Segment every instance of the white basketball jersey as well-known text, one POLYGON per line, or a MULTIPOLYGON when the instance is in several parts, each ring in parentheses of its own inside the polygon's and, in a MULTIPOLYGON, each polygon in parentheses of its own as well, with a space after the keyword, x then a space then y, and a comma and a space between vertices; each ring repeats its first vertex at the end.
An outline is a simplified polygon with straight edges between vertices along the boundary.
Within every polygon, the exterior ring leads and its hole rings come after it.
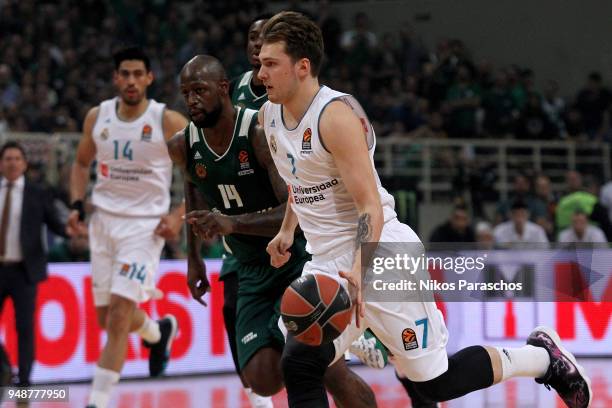
MULTIPOLYGON (((264 128, 273 158, 279 173, 288 184, 290 202, 308 242, 307 249, 312 255, 328 258, 334 257, 348 250, 355 243, 358 213, 353 200, 348 192, 332 156, 322 144, 319 135, 319 121, 321 113, 330 102, 340 100, 352 108, 363 124, 370 153, 370 164, 373 168, 386 222, 396 217, 393 197, 382 187, 378 176, 374 168, 373 156, 375 145, 375 136, 371 125, 363 109, 353 96, 335 91, 327 87, 322 86, 300 122, 294 130, 287 129, 283 121, 281 105, 268 102, 263 105, 265 123, 264 128)), ((355 138, 362 138, 364 134, 358 134, 355 138)))
POLYGON ((170 195, 169 191, 172 177, 172 162, 169 156, 163 132, 162 121, 165 105, 150 99, 146 111, 137 119, 129 122, 123 121, 117 117, 118 97, 101 102, 97 119, 93 129, 93 136, 97 151, 97 179, 93 190, 92 201, 95 206, 111 213, 130 216, 160 216, 168 212, 170 203, 170 195))

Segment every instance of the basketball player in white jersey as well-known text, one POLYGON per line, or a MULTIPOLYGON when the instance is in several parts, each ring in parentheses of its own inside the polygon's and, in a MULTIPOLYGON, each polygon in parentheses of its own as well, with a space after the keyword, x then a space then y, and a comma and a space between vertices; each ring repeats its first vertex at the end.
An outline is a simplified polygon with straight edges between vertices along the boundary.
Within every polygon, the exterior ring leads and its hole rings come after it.
POLYGON ((420 242, 416 234, 396 218, 393 199, 381 185, 373 165, 374 133, 365 113, 353 97, 320 85, 318 79, 323 52, 323 42, 320 30, 311 20, 297 12, 281 12, 270 19, 263 28, 263 44, 259 56, 262 63, 259 76, 266 86, 269 100, 260 110, 259 119, 264 128, 277 169, 289 186, 290 200, 280 232, 268 245, 272 265, 277 267, 287 262, 295 228, 299 224, 308 241, 307 249, 312 253, 312 260, 305 265, 303 273, 324 272, 346 279, 355 302, 356 318, 334 343, 316 347, 302 345, 289 334, 281 362, 290 407, 326 407, 328 403, 321 379, 328 365, 340 357, 351 342, 369 327, 391 352, 398 371, 410 379, 418 392, 431 401, 443 401, 456 398, 515 376, 527 376, 553 387, 569 407, 587 408, 591 399, 589 380, 572 355, 563 348, 554 329, 539 327, 532 332, 525 347, 517 349, 471 346, 447 358, 446 348, 448 333, 441 315, 434 302, 364 302, 361 295, 361 244, 369 242, 420 242), (418 341, 407 339, 406 333, 411 333, 418 341))
POLYGON ((174 316, 168 315, 158 321, 153 320, 137 305, 155 296, 155 274, 165 239, 177 236, 183 224, 184 204, 169 213, 172 164, 165 141, 187 125, 187 121, 180 113, 167 109, 164 105, 146 97, 147 87, 154 81, 148 57, 139 48, 127 48, 114 55, 114 82, 120 96, 103 102, 89 111, 84 121, 83 136, 79 144, 71 175, 71 197, 73 210, 68 222, 74 229, 82 229, 84 217, 83 203, 86 194, 92 160, 97 160, 96 181, 91 198, 95 209, 89 225, 93 295, 99 324, 108 334, 107 340, 94 371, 92 388, 88 407, 103 408, 108 406, 112 387, 119 379, 126 355, 129 333, 136 331, 150 350, 149 369, 152 376, 162 375, 169 358, 171 345, 177 331, 177 323, 174 316))

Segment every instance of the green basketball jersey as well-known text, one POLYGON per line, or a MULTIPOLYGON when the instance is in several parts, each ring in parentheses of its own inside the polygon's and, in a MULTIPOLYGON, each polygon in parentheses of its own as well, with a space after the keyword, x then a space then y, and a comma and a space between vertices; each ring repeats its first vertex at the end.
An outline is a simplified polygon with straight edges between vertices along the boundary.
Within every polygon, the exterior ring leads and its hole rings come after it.
MULTIPOLYGON (((237 106, 237 117, 231 142, 226 152, 219 156, 207 144, 203 129, 197 128, 192 122, 185 128, 185 134, 187 149, 187 168, 192 180, 204 197, 210 209, 228 215, 236 215, 255 212, 263 212, 279 205, 268 177, 268 173, 258 163, 249 138, 249 131, 257 122, 257 111, 237 106)), ((269 258, 265 250, 270 238, 248 235, 232 234, 224 238, 226 245, 234 256, 242 263, 269 262, 269 258)))
POLYGON ((255 95, 251 87, 251 80, 253 75, 253 71, 247 71, 235 79, 235 85, 232 93, 231 98, 233 104, 252 109, 260 109, 261 107, 268 99, 266 94, 259 96, 255 95))

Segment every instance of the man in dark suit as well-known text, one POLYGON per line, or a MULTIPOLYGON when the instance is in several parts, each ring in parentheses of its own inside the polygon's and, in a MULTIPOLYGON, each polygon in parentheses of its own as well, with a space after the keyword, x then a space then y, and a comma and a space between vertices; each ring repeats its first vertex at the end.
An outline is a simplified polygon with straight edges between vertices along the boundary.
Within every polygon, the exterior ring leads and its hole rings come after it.
POLYGON ((25 179, 24 174, 27 168, 27 163, 24 149, 16 142, 9 141, 0 148, 0 170, 2 174, 0 181, 0 310, 7 296, 11 297, 14 305, 16 326, 18 341, 19 386, 29 386, 30 377, 34 356, 34 319, 37 285, 47 277, 47 263, 43 240, 42 228, 45 223, 55 234, 66 236, 65 228, 54 207, 51 195, 43 188, 25 179))

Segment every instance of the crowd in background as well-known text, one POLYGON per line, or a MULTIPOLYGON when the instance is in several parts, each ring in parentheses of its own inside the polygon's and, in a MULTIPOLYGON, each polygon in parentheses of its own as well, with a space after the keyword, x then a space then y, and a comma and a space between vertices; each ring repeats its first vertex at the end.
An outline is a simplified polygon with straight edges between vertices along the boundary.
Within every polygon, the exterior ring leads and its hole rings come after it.
MULTIPOLYGON (((135 1, 83 0, 76 8, 71 1, 4 0, 0 5, 0 130, 47 132, 78 131, 86 111, 101 100, 114 95, 110 75, 112 64, 109 57, 113 49, 122 44, 133 43, 143 44, 151 59, 155 79, 150 95, 176 109, 183 109, 177 87, 177 73, 185 62, 196 53, 207 53, 220 57, 231 78, 249 68, 245 53, 245 34, 252 19, 266 10, 266 1, 194 2, 162 0, 135 1)), ((314 16, 322 28, 325 41, 326 60, 321 77, 324 84, 356 95, 373 120, 378 136, 394 135, 424 137, 512 137, 528 139, 552 139, 579 138, 591 140, 609 140, 612 96, 599 73, 593 72, 585 80, 585 85, 571 98, 560 97, 555 79, 546 80, 542 90, 535 87, 535 73, 526 66, 496 66, 488 60, 475 61, 461 39, 445 39, 429 50, 409 26, 394 32, 373 29, 365 13, 356 11, 352 25, 344 26, 325 1, 321 1, 314 16)))
POLYGON ((510 193, 507 199, 498 201, 494 213, 488 214, 484 212, 471 219, 475 213, 462 199, 457 199, 448 219, 435 227, 429 238, 429 242, 442 243, 478 243, 483 248, 549 248, 553 242, 561 247, 570 246, 607 247, 612 240, 612 181, 602 185, 598 179, 591 175, 583 175, 575 171, 569 171, 566 175, 566 183, 564 191, 559 195, 552 190, 549 177, 543 174, 533 174, 523 173, 515 175, 510 193))
MULTIPOLYGON (((250 68, 245 52, 246 32, 254 17, 269 10, 265 1, 194 2, 163 0, 82 0, 76 8, 73 1, 0 0, 0 132, 79 132, 87 109, 116 94, 111 79, 113 67, 110 55, 118 46, 141 43, 150 57, 155 80, 148 95, 177 110, 185 111, 178 89, 177 72, 195 54, 213 54, 223 61, 230 79, 250 68)), ((385 32, 382 27, 371 27, 366 13, 356 12, 351 24, 346 26, 332 11, 327 1, 320 1, 314 18, 323 30, 326 56, 320 82, 339 90, 354 94, 368 113, 379 137, 404 138, 506 138, 552 140, 611 141, 612 95, 600 73, 593 72, 586 78, 584 86, 571 97, 561 97, 556 79, 546 80, 542 89, 535 87, 535 73, 526 66, 498 66, 487 60, 474 61, 467 46, 458 38, 439 41, 434 49, 428 49, 419 38, 419 34, 407 26, 397 32, 385 32)), ((432 240, 452 241, 487 239, 502 245, 518 231, 510 225, 524 225, 529 234, 541 241, 553 242, 570 234, 602 238, 590 227, 599 228, 608 242, 612 237, 609 216, 603 217, 612 206, 612 199, 599 192, 599 182, 586 176, 578 183, 572 182, 568 175, 567 196, 560 197, 553 193, 547 175, 516 176, 512 198, 499 204, 496 214, 485 214, 482 209, 459 203, 454 209, 448 222, 435 231, 432 240), (473 214, 479 222, 472 228, 470 218, 473 214), (568 207, 563 204, 566 198, 573 204, 568 207)), ((52 260, 86 260, 87 241, 61 242, 50 251, 52 260)), ((167 247, 166 256, 173 257, 184 255, 179 244, 167 247)), ((68 202, 66 185, 55 188, 57 200, 68 202)), ((31 172, 34 178, 43 178, 34 161, 31 172)), ((59 178, 67 181, 68 166, 63 166, 59 178)), ((220 249, 213 244, 208 255, 218 256, 220 249)))

